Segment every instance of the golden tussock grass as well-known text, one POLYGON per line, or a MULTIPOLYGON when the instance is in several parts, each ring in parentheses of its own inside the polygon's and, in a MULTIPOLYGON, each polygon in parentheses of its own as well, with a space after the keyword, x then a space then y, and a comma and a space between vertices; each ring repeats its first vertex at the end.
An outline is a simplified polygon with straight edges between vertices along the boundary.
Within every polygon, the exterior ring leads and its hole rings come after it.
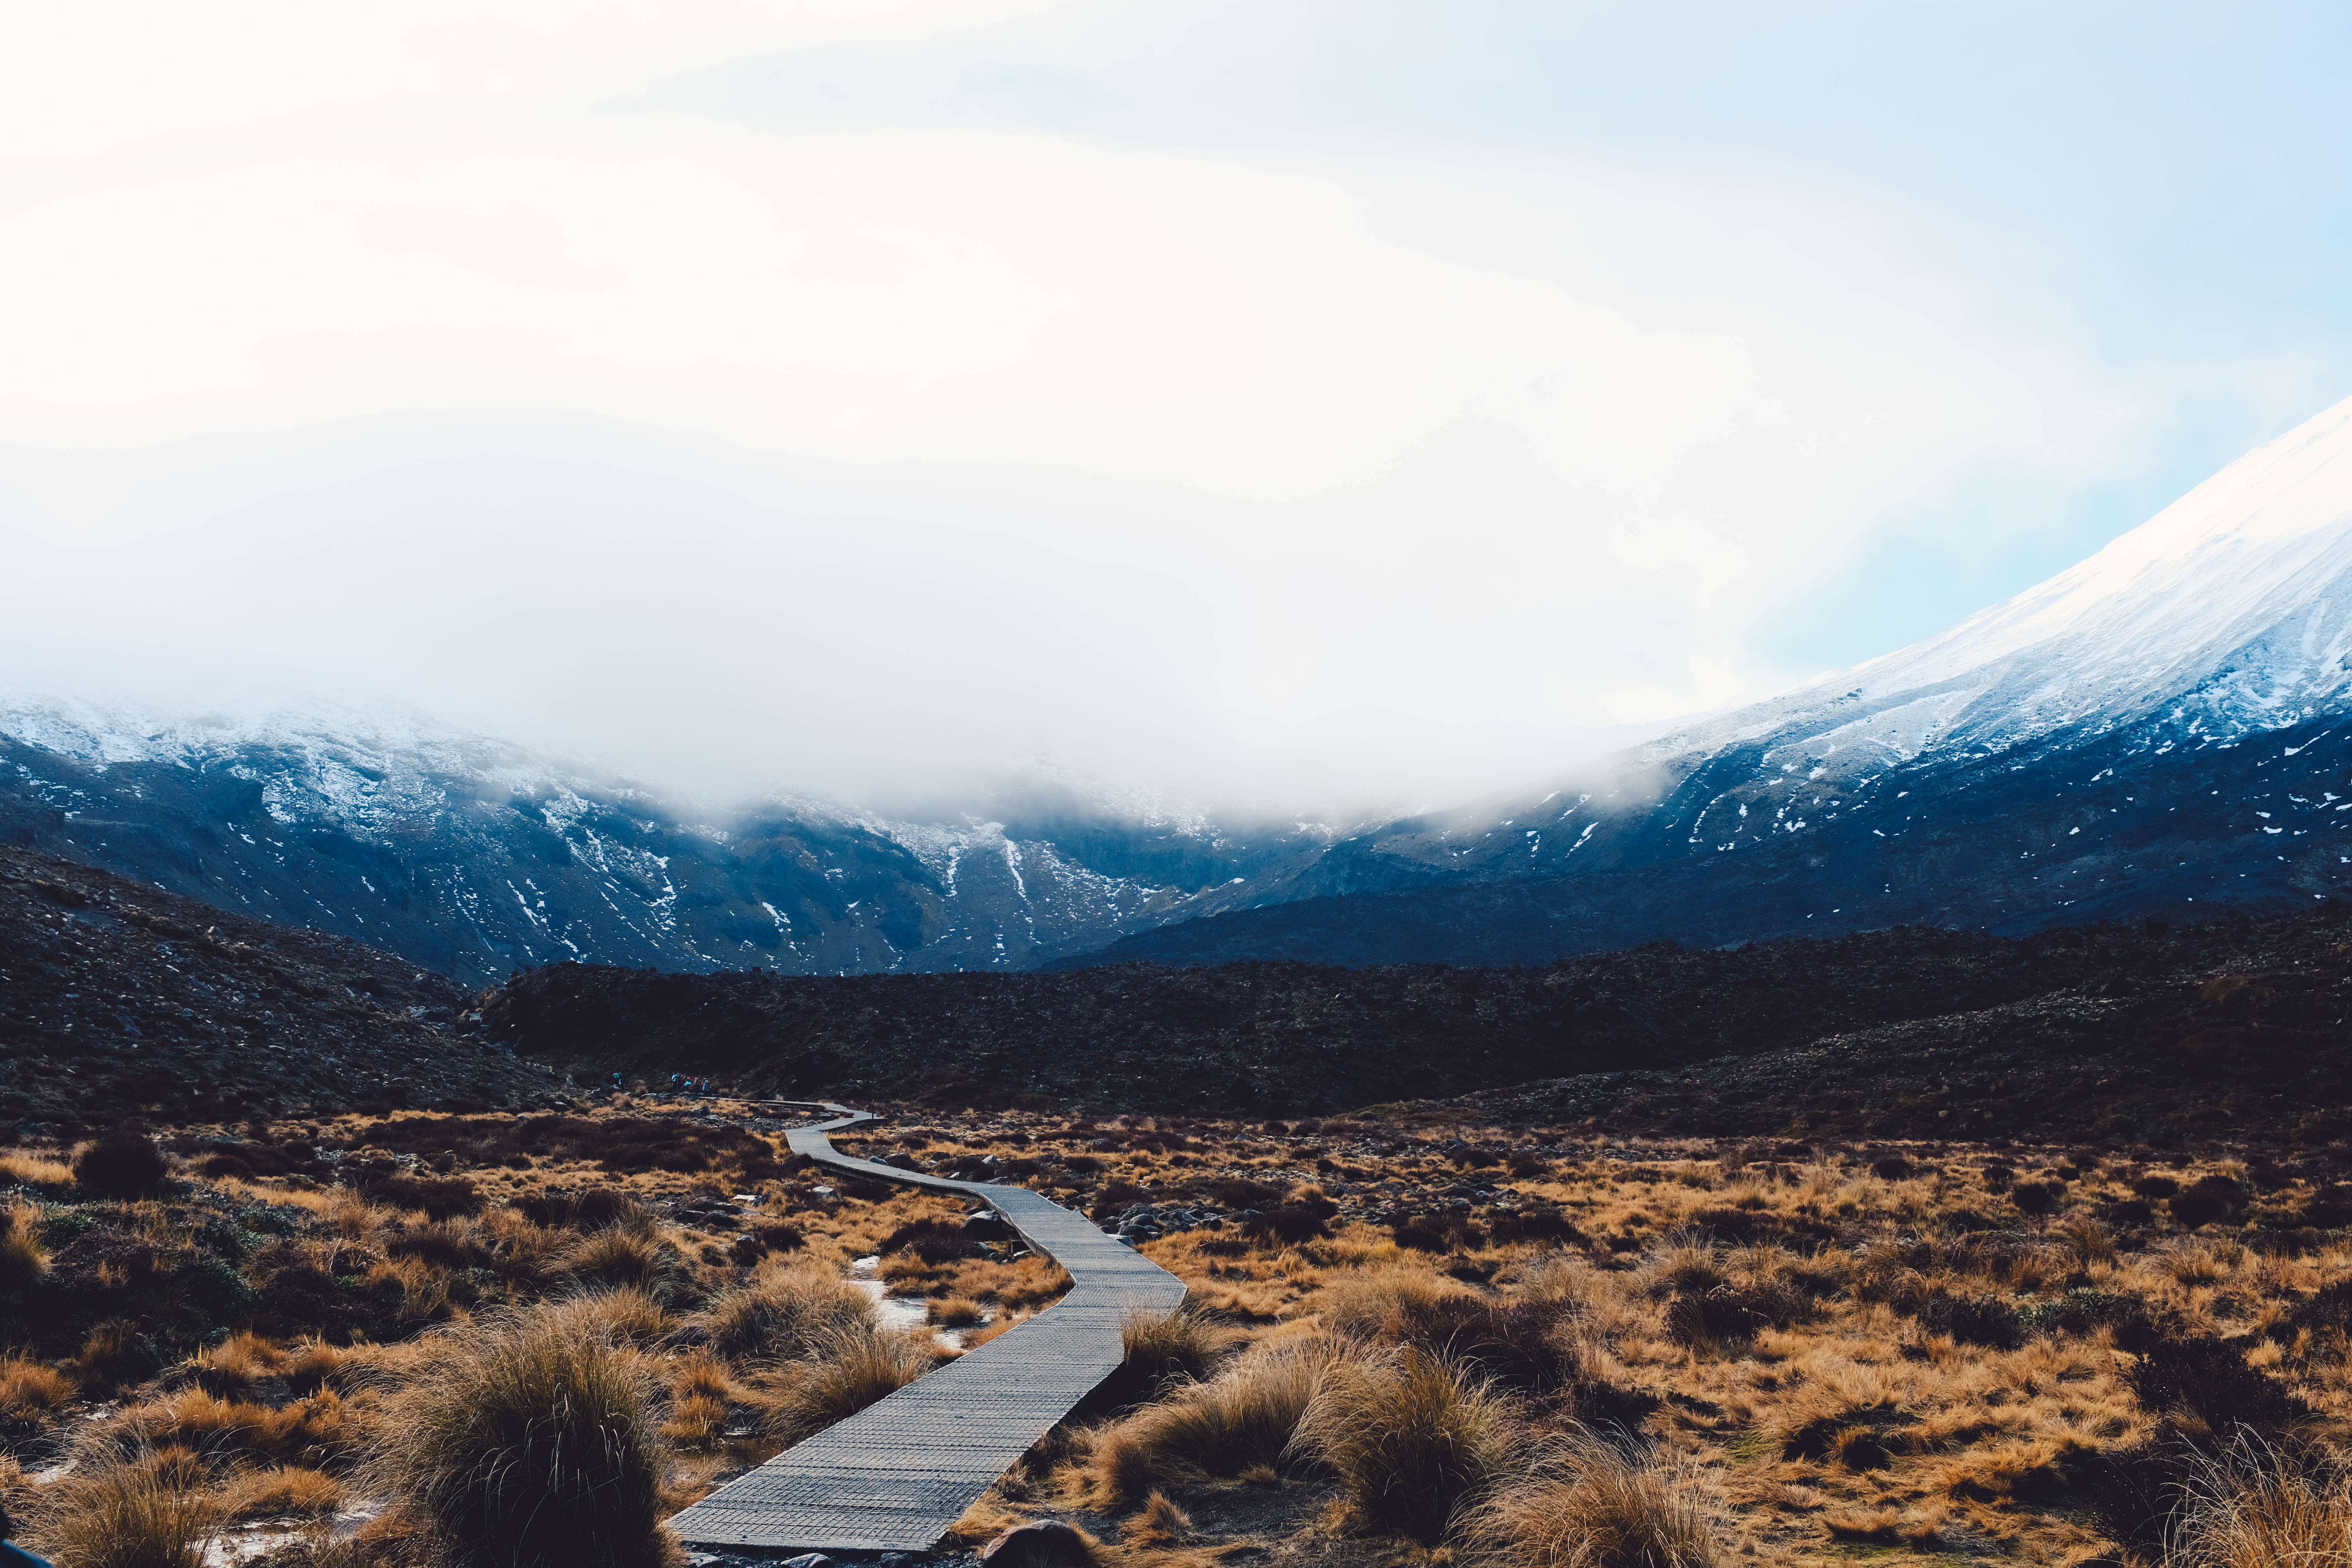
POLYGON ((1346 1353, 1340 1341, 1313 1337, 1253 1347, 1206 1382, 1184 1384, 1098 1436, 1087 1464, 1087 1492, 1100 1506, 1127 1507, 1141 1501, 1156 1488, 1204 1475, 1234 1477, 1252 1468, 1296 1468, 1312 1461, 1292 1452, 1297 1431, 1327 1372, 1346 1353))
POLYGON ((1614 1447, 1578 1436, 1549 1446, 1517 1477, 1476 1503, 1465 1518, 1463 1533, 1472 1556, 1522 1568, 1715 1568, 1727 1560, 1692 1478, 1674 1471, 1639 1464, 1614 1447))
POLYGON ((596 1231, 580 1239, 555 1258, 554 1268, 575 1284, 589 1289, 631 1288, 644 1291, 657 1300, 667 1300, 692 1270, 675 1247, 647 1227, 615 1226, 596 1231))
POLYGON ((82 1468, 31 1494, 26 1542, 56 1559, 65 1568, 201 1568, 220 1519, 217 1504, 204 1489, 202 1470, 179 1455, 145 1453, 123 1462, 82 1468))
POLYGON ((1122 1324, 1123 1366, 1154 1384, 1174 1376, 1198 1382, 1213 1374, 1235 1351, 1246 1337, 1239 1329, 1208 1317, 1189 1302, 1164 1317, 1140 1313, 1130 1314, 1122 1324))
POLYGON ((721 1443, 731 1410, 744 1397, 730 1380, 725 1364, 709 1352, 694 1352, 677 1361, 668 1368, 669 1413, 662 1429, 665 1439, 688 1450, 706 1450, 721 1443))
POLYGON ((373 1205, 349 1188, 338 1188, 326 1194, 322 1211, 327 1221, 339 1235, 348 1239, 363 1239, 375 1236, 396 1223, 397 1216, 391 1211, 373 1205))
POLYGON ((29 1425, 55 1412, 74 1398, 79 1392, 78 1384, 63 1373, 42 1363, 20 1356, 0 1360, 0 1418, 29 1425))
POLYGON ((1906 1546, 1919 1551, 1934 1546, 1939 1540, 1948 1516, 1941 1509, 1911 1507, 1893 1502, 1832 1510, 1822 1515, 1822 1528, 1833 1542, 1906 1546))
POLYGON ((86 1432, 79 1447, 86 1454, 126 1459, 139 1452, 178 1449, 216 1464, 244 1457, 323 1468, 343 1468, 356 1458, 370 1425, 362 1412, 331 1389, 277 1406, 223 1398, 199 1387, 130 1407, 112 1421, 86 1432))
POLYGON ((1142 1508, 1125 1523, 1119 1536, 1124 1545, 1150 1547, 1165 1547, 1187 1543, 1195 1538, 1194 1524, 1189 1514, 1164 1493, 1155 1490, 1149 1495, 1142 1508))
POLYGON ((205 1348, 194 1358, 200 1381, 208 1390, 220 1394, 244 1394, 271 1377, 282 1380, 292 1393, 308 1394, 323 1387, 346 1367, 365 1359, 362 1354, 310 1337, 285 1345, 250 1331, 240 1331, 215 1345, 205 1348))
POLYGON ((2176 1545, 2168 1557, 2168 1568, 2338 1568, 2352 1562, 2352 1472, 2341 1458, 2319 1451, 2276 1448, 2242 1437, 2221 1455, 2204 1463, 2193 1476, 2178 1526, 2176 1545))
POLYGON ((1443 1538, 1456 1513, 1505 1477, 1513 1464, 1517 1435, 1511 1403, 1465 1365, 1446 1356, 1409 1347, 1385 1360, 1343 1359, 1328 1365, 1298 1425, 1291 1447, 1329 1466, 1363 1517, 1431 1543, 1443 1538))
POLYGON ((47 1274, 50 1258, 39 1237, 40 1215, 38 1210, 26 1204, 12 1203, 0 1207, 0 1293, 23 1291, 37 1284, 47 1274))
POLYGON ((674 1395, 668 1414, 660 1429, 665 1441, 685 1451, 709 1450, 723 1442, 730 1411, 729 1402, 703 1393, 688 1392, 674 1395))
POLYGON ((904 1387, 937 1364, 940 1353, 925 1335, 882 1331, 866 1323, 835 1329, 818 1337, 803 1356, 777 1373, 768 1396, 767 1426, 771 1435, 789 1445, 852 1415, 904 1387))
POLYGON ((94 1324, 85 1335, 73 1363, 83 1384, 100 1390, 110 1390, 123 1384, 142 1380, 155 1370, 140 1325, 126 1319, 111 1319, 94 1324))
POLYGON ((586 1316, 529 1312, 436 1336, 430 1374, 411 1381, 392 1401, 369 1464, 369 1480, 431 1527, 446 1562, 514 1568, 642 1568, 673 1560, 676 1548, 659 1524, 666 1457, 651 1418, 649 1381, 639 1357, 588 1326, 586 1316))
POLYGON ((1349 1273, 1327 1284, 1314 1299, 1320 1323, 1333 1332, 1365 1341, 1393 1340, 1405 1323, 1450 1299, 1475 1299, 1477 1292, 1431 1269, 1405 1267, 1349 1273))
POLYGON ((71 1165, 62 1159, 28 1152, 12 1152, 0 1154, 0 1182, 49 1194, 61 1194, 70 1191, 75 1184, 71 1165))
POLYGON ((979 1303, 959 1297, 933 1299, 927 1306, 926 1321, 934 1327, 947 1329, 967 1328, 979 1324, 984 1317, 984 1310, 979 1303))
POLYGON ((642 1289, 627 1287, 593 1291, 542 1303, 533 1310, 533 1320, 551 1331, 647 1350, 660 1343, 672 1331, 674 1324, 659 1301, 642 1289))
POLYGON ((331 1516, 342 1504, 345 1494, 341 1481, 320 1470, 303 1467, 285 1467, 238 1474, 218 1489, 215 1499, 222 1520, 231 1521, 268 1518, 331 1516))
POLYGON ((786 1265, 771 1262, 761 1266, 748 1284, 719 1295, 700 1320, 714 1351, 740 1366, 799 1360, 840 1333, 876 1327, 875 1308, 866 1294, 829 1268, 812 1264, 786 1265))
POLYGON ((420 1325, 437 1321, 448 1316, 454 1308, 452 1276, 446 1268, 414 1256, 389 1258, 373 1265, 364 1279, 368 1289, 398 1289, 401 1299, 396 1311, 399 1321, 405 1325, 420 1325))

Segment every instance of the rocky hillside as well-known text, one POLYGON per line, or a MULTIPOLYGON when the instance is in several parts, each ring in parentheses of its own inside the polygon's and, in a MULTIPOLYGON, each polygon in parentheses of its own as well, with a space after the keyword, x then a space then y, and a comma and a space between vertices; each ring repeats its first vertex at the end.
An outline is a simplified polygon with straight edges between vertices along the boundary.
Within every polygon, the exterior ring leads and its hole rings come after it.
POLYGON ((1390 822, 1225 822, 1041 775, 914 818, 784 796, 714 812, 420 721, 327 711, 184 721, 57 701, 0 702, 0 838, 88 860, 228 909, 349 935, 469 982, 560 959, 692 973, 759 968, 801 975, 1003 971, 1085 963, 1528 963, 1658 938, 1709 945, 1916 923, 2015 934, 2108 915, 2194 920, 2216 905, 2273 912, 2352 890, 2352 402, 2246 457, 2084 563, 1913 647, 1690 725, 1536 787, 1390 822))
POLYGON ((0 1135, 62 1139, 138 1114, 170 1121, 410 1106, 476 1110, 541 1102, 553 1085, 546 1071, 486 1042, 458 1039, 451 1031, 467 999, 460 986, 410 962, 335 936, 266 924, 35 851, 0 847, 0 1135))
POLYGON ((759 967, 806 974, 1019 970, 1179 915, 1201 892, 1323 846, 1329 835, 1311 823, 1244 827, 1043 774, 983 791, 959 808, 912 820, 789 796, 712 810, 426 721, 331 709, 190 720, 57 700, 0 701, 0 840, 79 859, 246 915, 343 934, 473 984, 561 958, 689 972, 759 967))
POLYGON ((1097 1113, 1327 1114, 1473 1093, 1469 1115, 1716 1132, 1837 1124, 1996 1136, 2026 1121, 2152 1133, 2249 1122, 2260 1106, 2336 1114, 2352 1093, 2352 918, 2335 902, 2292 915, 2178 926, 2144 921, 2060 929, 2014 940, 1916 928, 1700 952, 1662 943, 1522 969, 1245 963, 1192 970, 1134 964, 1048 974, 803 979, 752 974, 684 976, 562 964, 520 975, 484 1002, 480 1027, 526 1058, 658 1081, 679 1070, 767 1092, 978 1105, 1022 1103, 1097 1113))
POLYGON ((1478 861, 1525 821, 1409 824, 1336 846, 1292 887, 1265 904, 1144 931, 1058 963, 1219 963, 1275 957, 1355 964, 1394 963, 1534 963, 1560 954, 1657 939, 1714 944, 1914 923, 2014 934, 2111 916, 2196 922, 2220 909, 2281 913, 2352 893, 2351 728, 2329 718, 2225 743, 2163 750, 2129 735, 2060 736, 2010 752, 1916 761, 1844 794, 1815 783, 1796 807, 1798 829, 1738 847, 1712 848, 1694 837, 1723 791, 1754 772, 1752 754, 1707 759, 1676 782, 1583 803, 1586 845, 1573 866, 1453 879, 1426 870, 1427 858, 1478 861))

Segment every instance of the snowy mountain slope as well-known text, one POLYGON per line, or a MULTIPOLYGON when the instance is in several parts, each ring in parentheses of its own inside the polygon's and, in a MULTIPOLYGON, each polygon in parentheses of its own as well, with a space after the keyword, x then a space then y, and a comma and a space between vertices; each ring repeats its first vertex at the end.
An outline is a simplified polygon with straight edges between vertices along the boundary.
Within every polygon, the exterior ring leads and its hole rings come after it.
POLYGON ((2021 928, 2083 915, 2086 897, 2109 910, 2183 907, 2189 900, 2304 900, 2333 891, 2351 860, 2318 848, 2352 826, 2337 811, 2352 792, 2336 754, 2352 721, 2352 401, 2251 453, 2084 563, 1922 643, 1759 703, 1699 721, 1539 790, 1354 835, 1316 859, 1195 901, 1187 925, 1120 940, 1103 957, 1323 956, 1345 948, 1391 957, 1527 953, 1528 931, 1553 931, 1560 950, 1628 937, 1633 910, 1645 934, 1719 941, 1906 919, 2021 928), (1419 929, 1465 884, 1513 884, 1484 926, 1469 917, 1439 919, 1416 939, 1385 942, 1366 922, 1419 929), (1386 913, 1276 907, 1371 895, 1386 913), (1321 945, 1299 935, 1302 921, 1349 931, 1321 945), (1222 937, 1200 926, 1234 920, 1259 937, 1222 937))
POLYGON ((568 958, 686 971, 762 965, 798 973, 1021 967, 1140 928, 1178 908, 1200 888, 1287 851, 1294 831, 1238 836, 1201 816, 1146 810, 1055 780, 998 792, 1008 816, 899 821, 805 799, 779 798, 723 815, 700 811, 427 720, 324 707, 191 721, 65 700, 22 699, 0 705, 0 834, 243 912, 355 936, 471 980, 500 978, 511 968, 568 958))
POLYGON ((1889 762, 1963 745, 2014 745, 2066 726, 2106 731, 2161 713, 2181 731, 2221 738, 2284 726, 2345 702, 2352 679, 2352 399, 2237 460, 2154 518, 2065 572, 1927 640, 1689 731, 1683 745, 1709 749, 1840 716, 1821 736, 1824 748, 1872 747, 1889 762))
POLYGON ((2078 566, 1916 646, 1667 734, 1542 785, 1446 811, 1351 828, 1307 820, 1244 827, 1046 772, 940 808, 896 815, 787 796, 714 813, 424 720, 326 709, 188 721, 55 700, 0 701, 0 835, 238 910, 341 932, 473 980, 562 957, 688 971, 760 965, 806 973, 1029 968, 1083 956, 1526 959, 1658 936, 1712 942, 1914 921, 2021 930, 2085 915, 2313 900, 2338 890, 2352 868, 2352 402, 2254 451, 2078 566))

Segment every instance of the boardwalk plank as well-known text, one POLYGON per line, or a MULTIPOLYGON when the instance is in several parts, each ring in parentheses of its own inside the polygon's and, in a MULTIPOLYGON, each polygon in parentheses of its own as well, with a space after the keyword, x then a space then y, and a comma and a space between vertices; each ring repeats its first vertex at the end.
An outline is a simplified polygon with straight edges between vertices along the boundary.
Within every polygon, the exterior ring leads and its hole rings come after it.
POLYGON ((1062 1301, 878 1403, 795 1446, 673 1518, 671 1527, 689 1544, 786 1551, 927 1551, 1027 1450, 1121 1363, 1124 1323, 1133 1316, 1164 1317, 1181 1304, 1183 1283, 1090 1222, 1028 1189, 939 1177, 841 1155, 829 1145, 829 1131, 874 1119, 870 1114, 827 1104, 835 1119, 786 1132, 789 1147, 832 1171, 972 1196, 989 1205, 1032 1249, 1055 1260, 1074 1281, 1062 1301))

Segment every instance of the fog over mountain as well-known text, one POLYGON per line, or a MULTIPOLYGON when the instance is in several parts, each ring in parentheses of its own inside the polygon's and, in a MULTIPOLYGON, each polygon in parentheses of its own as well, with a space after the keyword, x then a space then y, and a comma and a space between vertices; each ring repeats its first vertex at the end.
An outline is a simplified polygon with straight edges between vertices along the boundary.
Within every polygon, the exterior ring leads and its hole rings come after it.
POLYGON ((246 912, 359 937, 470 980, 561 959, 690 970, 761 967, 806 973, 1013 969, 1118 959, 1527 962, 1654 937, 1706 944, 1914 921, 2016 931, 2094 916, 2313 900, 2351 887, 2352 735, 2352 401, 2260 447, 2081 564, 1921 644, 1569 769, 1545 786, 1435 812, 1217 812, 1040 767, 912 812, 779 795, 716 809, 435 721, 325 708, 187 719, 50 698, 0 706, 0 821, 9 837, 246 912))
POLYGON ((2086 561, 1916 646, 1670 732, 1544 788, 1342 838, 1276 886, 1228 889, 1202 902, 1224 917, 1116 942, 1104 957, 1538 960, 1553 953, 1655 938, 1715 942, 1917 921, 2011 931, 2119 913, 2194 914, 2217 903, 2294 907, 2352 887, 2352 400, 2254 450, 2086 561))

